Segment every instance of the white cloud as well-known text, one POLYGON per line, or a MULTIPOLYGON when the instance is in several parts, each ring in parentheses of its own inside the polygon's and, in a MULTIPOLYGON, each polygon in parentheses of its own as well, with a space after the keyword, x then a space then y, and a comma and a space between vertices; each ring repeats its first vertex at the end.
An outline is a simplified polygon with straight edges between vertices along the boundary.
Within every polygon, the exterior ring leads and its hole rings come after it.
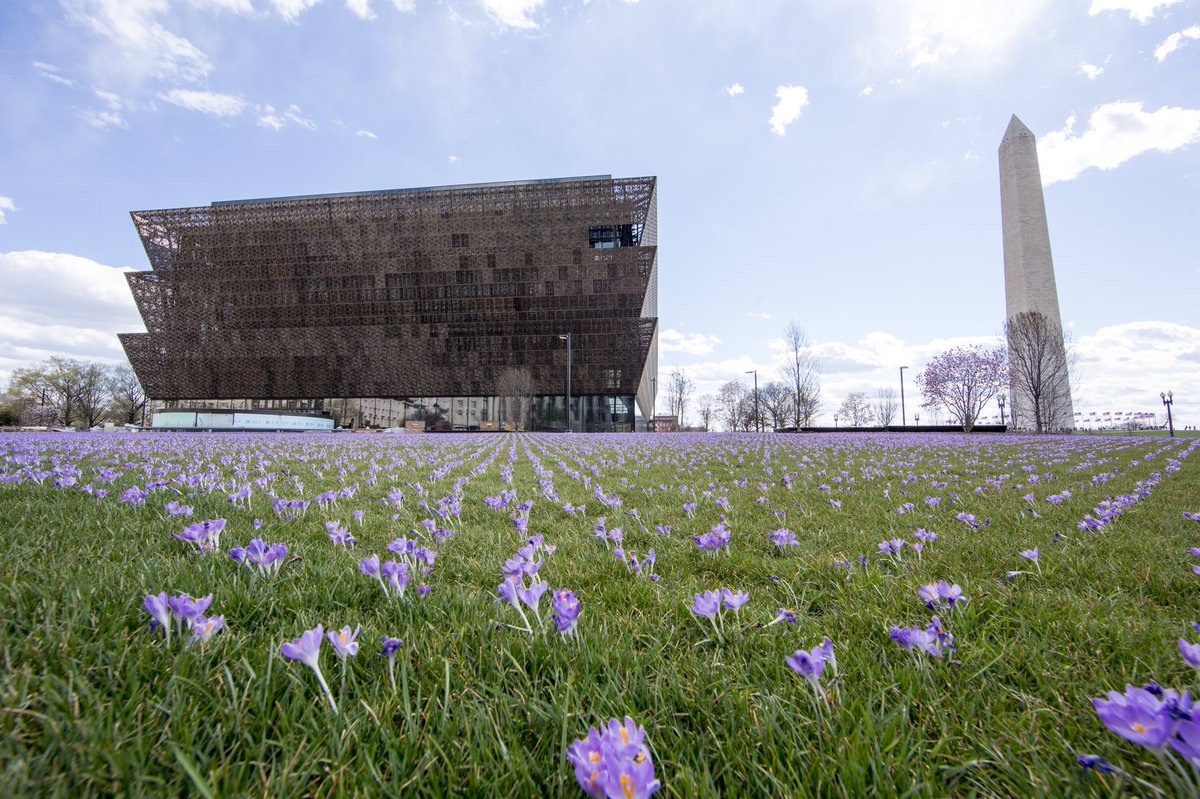
POLYGON ((357 136, 373 140, 377 140, 378 136, 374 133, 368 130, 359 130, 355 132, 357 136))
POLYGON ((536 11, 544 5, 545 0, 479 0, 484 9, 494 21, 504 26, 521 29, 534 29, 539 26, 531 17, 532 13, 536 11))
POLYGON ((1156 60, 1161 63, 1166 57, 1180 48, 1185 42, 1185 40, 1195 40, 1200 39, 1200 25, 1193 25, 1181 31, 1172 34, 1157 46, 1154 52, 1156 60))
POLYGON ((6 212, 15 212, 17 209, 12 198, 4 196, 0 196, 0 225, 6 224, 6 212))
MULTIPOLYGON (((1089 335, 1077 337, 1075 348, 1080 358, 1081 384, 1076 391, 1076 410, 1088 407, 1102 411, 1147 410, 1161 413, 1163 409, 1158 394, 1169 389, 1182 396, 1200 396, 1200 328, 1165 321, 1137 321, 1106 326, 1089 335)), ((1200 422, 1200 414, 1193 412, 1186 423, 1193 424, 1200 422)))
POLYGON ((214 69, 206 55, 188 40, 166 30, 155 18, 169 7, 167 0, 66 0, 64 4, 71 18, 103 37, 112 47, 97 61, 106 69, 119 71, 138 79, 151 77, 169 80, 200 81, 214 69))
POLYGON ((127 128, 128 126, 121 113, 126 104, 120 96, 113 92, 97 88, 94 93, 105 105, 106 109, 82 111, 80 115, 88 124, 101 129, 113 127, 127 128))
POLYGON ((174 89, 158 95, 161 99, 185 109, 219 117, 231 117, 240 115, 247 105, 240 97, 207 91, 174 89))
POLYGON ((1131 18, 1143 23, 1153 18, 1158 9, 1173 6, 1182 0, 1093 0, 1089 9, 1089 15, 1093 16, 1106 11, 1126 11, 1131 18))
POLYGON ((77 85, 75 81, 60 75, 58 67, 44 62, 33 62, 32 65, 38 72, 43 77, 53 82, 73 88, 77 85))
POLYGON ((771 314, 763 312, 764 313, 748 312, 747 316, 764 320, 771 320, 771 314))
POLYGON ((0 252, 0 284, 6 287, 0 294, 0 381, 4 381, 12 369, 36 363, 54 355, 109 361, 120 361, 124 356, 116 332, 141 332, 145 330, 125 280, 126 269, 113 268, 79 256, 41 251, 0 252))
POLYGON ((316 130, 316 124, 310 119, 306 118, 301 115, 301 110, 298 106, 293 104, 284 112, 284 116, 293 123, 310 130, 316 130))
POLYGON ((303 13, 309 8, 316 5, 321 0, 269 0, 277 12, 286 22, 295 22, 299 17, 303 13))
POLYGON ((799 119, 802 109, 810 103, 807 89, 802 86, 778 86, 775 97, 779 100, 772 109, 772 114, 769 121, 772 132, 779 136, 784 136, 788 125, 799 119))
POLYGON ((1043 185, 1072 180, 1089 168, 1112 170, 1136 156, 1149 151, 1170 152, 1200 140, 1200 110, 1165 106, 1154 112, 1142 111, 1142 102, 1113 102, 1099 107, 1091 114, 1086 131, 1079 135, 1074 133, 1075 117, 1071 115, 1062 130, 1050 132, 1038 141, 1038 149, 1043 185))
POLYGON ((257 121, 258 126, 269 127, 277 131, 286 126, 287 122, 286 117, 278 114, 270 104, 258 108, 262 114, 257 121))
POLYGON ((255 13, 251 0, 188 0, 192 6, 216 12, 226 12, 238 15, 250 16, 255 13))
POLYGON ((0 281, 6 288, 0 303, 0 310, 9 316, 36 323, 78 319, 94 325, 107 324, 123 325, 131 330, 143 329, 124 275, 133 269, 111 267, 86 258, 69 254, 39 251, 0 252, 0 281))
POLYGON ((1080 72, 1085 75, 1090 80, 1094 80, 1105 71, 1104 67, 1091 64, 1085 62, 1080 64, 1080 72))
POLYGON ((663 352, 680 352, 693 355, 703 355, 712 353, 716 345, 720 343, 720 338, 699 334, 688 335, 673 329, 666 329, 659 332, 659 349, 663 352))
POLYGON ((912 68, 948 67, 959 68, 968 65, 987 65, 1007 54, 1014 43, 1019 42, 1027 29, 1044 23, 1046 12, 1053 0, 894 0, 882 4, 861 0, 844 5, 855 15, 873 21, 873 34, 860 43, 859 54, 869 68, 878 71, 892 71, 898 62, 912 68))
POLYGON ((415 0, 392 0, 393 5, 401 12, 412 13, 415 11, 415 0))
POLYGON ((452 163, 450 164, 456 163, 459 159, 460 158, 456 155, 452 155, 454 154, 448 156, 448 163, 452 163))
POLYGON ((725 88, 725 92, 732 97, 743 94, 745 90, 741 84, 736 82, 725 88))
POLYGON ((868 85, 858 92, 858 97, 869 97, 874 93, 874 89, 873 85, 868 85))
POLYGON ((346 5, 355 15, 364 20, 373 20, 376 16, 370 6, 370 0, 346 0, 346 5))
POLYGON ((89 110, 81 113, 80 116, 91 126, 103 129, 113 127, 127 128, 128 126, 121 114, 117 112, 105 110, 89 110))
POLYGON ((94 94, 106 104, 110 110, 116 111, 122 109, 124 102, 120 96, 113 92, 101 89, 95 89, 94 94))

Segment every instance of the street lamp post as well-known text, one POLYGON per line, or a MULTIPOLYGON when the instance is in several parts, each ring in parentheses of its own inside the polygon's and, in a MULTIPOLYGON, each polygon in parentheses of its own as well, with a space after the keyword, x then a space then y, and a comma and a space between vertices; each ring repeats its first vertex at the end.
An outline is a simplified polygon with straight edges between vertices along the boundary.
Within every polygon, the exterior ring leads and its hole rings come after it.
POLYGON ((839 418, 837 414, 836 413, 834 417, 835 423, 835 428, 839 427, 838 426, 839 418))
POLYGON ((567 344, 567 372, 566 395, 566 407, 565 407, 567 427, 567 432, 572 432, 571 397, 572 345, 571 332, 559 336, 559 340, 565 340, 567 344))
POLYGON ((754 388, 755 412, 756 432, 761 432, 761 420, 759 408, 759 399, 757 381, 757 369, 746 371, 747 374, 754 374, 754 388))
POLYGON ((997 399, 998 405, 1000 410, 1001 422, 1001 426, 1005 425, 1005 414, 1006 396, 1002 393, 997 399))
POLYGON ((916 413, 914 414, 915 424, 917 426, 919 426, 920 413, 916 413))
POLYGON ((906 425, 905 400, 904 389, 904 370, 910 367, 907 366, 899 366, 900 374, 900 392, 902 411, 902 427, 906 425))
POLYGON ((1173 403, 1173 391, 1168 391, 1160 394, 1163 403, 1167 410, 1169 433, 1170 437, 1174 437, 1173 421, 1171 407, 1173 403))

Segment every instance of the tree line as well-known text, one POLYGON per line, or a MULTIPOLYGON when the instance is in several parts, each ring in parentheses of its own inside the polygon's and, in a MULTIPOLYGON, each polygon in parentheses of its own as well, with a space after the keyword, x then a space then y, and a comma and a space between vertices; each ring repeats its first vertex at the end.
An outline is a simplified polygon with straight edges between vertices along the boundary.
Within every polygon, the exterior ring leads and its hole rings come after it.
MULTIPOLYGON (((1069 332, 1040 312, 1022 312, 1007 319, 1003 329, 1006 345, 958 347, 937 354, 914 378, 920 401, 914 396, 914 407, 926 408, 931 422, 945 417, 969 432, 991 402, 1003 409, 1007 404, 1010 427, 1040 433, 1060 431, 1072 427, 1071 384, 1077 381, 1077 358, 1069 332)), ((788 357, 781 379, 758 385, 757 392, 741 378, 725 382, 716 394, 703 394, 696 401, 697 414, 704 431, 717 424, 732 432, 813 426, 822 406, 819 365, 804 329, 792 321, 784 331, 788 357)), ((897 423, 901 407, 894 388, 881 388, 873 396, 861 391, 849 393, 834 413, 836 425, 848 427, 888 426, 897 423)), ((691 402, 695 383, 678 367, 671 371, 665 383, 668 412, 682 424, 691 402)))
POLYGON ((72 426, 86 429, 105 422, 136 423, 141 419, 147 403, 147 398, 135 373, 129 363, 111 364, 54 356, 38 364, 14 370, 0 402, 0 426, 72 426))

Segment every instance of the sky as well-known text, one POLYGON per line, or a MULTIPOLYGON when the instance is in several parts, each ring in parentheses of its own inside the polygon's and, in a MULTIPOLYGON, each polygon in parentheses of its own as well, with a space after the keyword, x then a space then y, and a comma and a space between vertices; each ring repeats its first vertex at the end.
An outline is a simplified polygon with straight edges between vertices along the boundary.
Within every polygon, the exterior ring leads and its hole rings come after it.
POLYGON ((1200 0, 263 0, 50 0, 0 6, 0 376, 55 354, 114 361, 124 358, 115 334, 144 330, 121 273, 150 268, 128 214, 132 210, 205 205, 216 200, 601 174, 658 177, 660 376, 681 367, 703 394, 757 369, 760 384, 782 376, 784 327, 793 320, 805 328, 820 364, 825 423, 849 392, 899 388, 902 365, 909 417, 918 401, 913 380, 930 358, 953 345, 999 343, 1005 315, 997 148, 1013 113, 1037 135, 1061 312, 1080 360, 1074 407, 1083 413, 1164 411, 1158 393, 1173 390, 1178 424, 1200 423, 1200 17, 1200 0))

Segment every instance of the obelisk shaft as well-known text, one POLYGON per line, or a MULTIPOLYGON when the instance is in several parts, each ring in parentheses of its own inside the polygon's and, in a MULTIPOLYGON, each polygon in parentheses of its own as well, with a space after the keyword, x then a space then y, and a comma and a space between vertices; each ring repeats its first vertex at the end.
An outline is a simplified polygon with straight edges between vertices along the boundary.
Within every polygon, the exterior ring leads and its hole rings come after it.
MULTIPOLYGON (((1035 312, 1043 314, 1056 331, 1062 327, 1035 136, 1014 114, 999 146, 999 158, 1007 319, 1012 320, 1018 313, 1035 312)), ((1015 428, 1034 428, 1035 424, 1029 404, 1020 391, 1013 391, 1010 401, 1012 423, 1015 428)), ((1068 384, 1065 397, 1057 400, 1049 427, 1053 429, 1073 429, 1073 405, 1068 384)))

